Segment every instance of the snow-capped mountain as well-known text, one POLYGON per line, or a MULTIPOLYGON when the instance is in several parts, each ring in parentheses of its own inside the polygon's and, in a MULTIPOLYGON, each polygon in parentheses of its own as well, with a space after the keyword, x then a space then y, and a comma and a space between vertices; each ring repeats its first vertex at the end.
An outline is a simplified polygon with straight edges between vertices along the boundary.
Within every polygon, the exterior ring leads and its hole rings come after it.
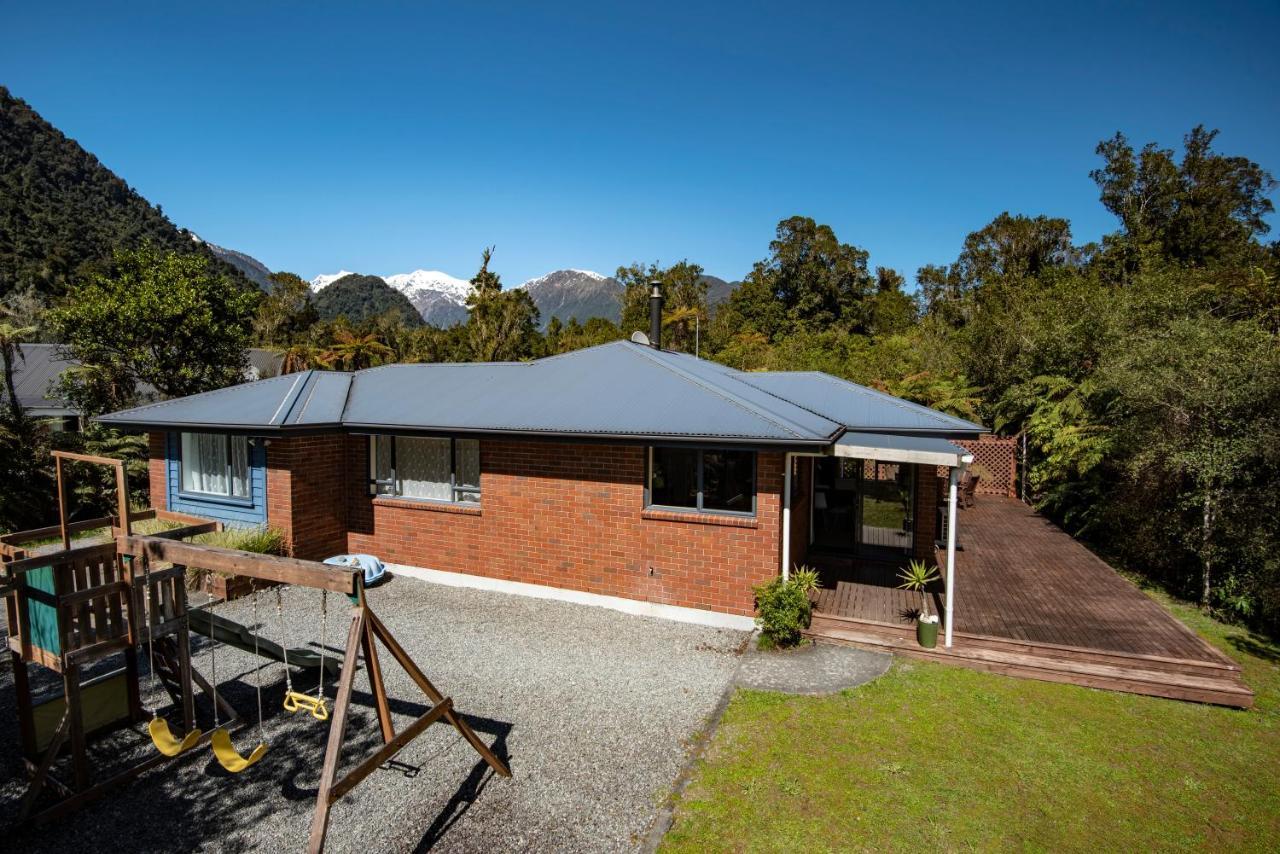
POLYGON ((351 271, 341 270, 333 274, 322 274, 317 276, 310 281, 310 287, 313 292, 318 292, 334 282, 347 276, 356 275, 351 271))
MULTIPOLYGON (((616 323, 620 317, 622 285, 614 279, 590 270, 567 269, 555 271, 529 280, 517 286, 528 291, 540 313, 540 324, 544 327, 554 316, 565 322, 575 317, 581 322, 594 317, 604 317, 616 323)), ((470 282, 439 271, 417 270, 411 273, 395 274, 381 277, 386 283, 406 296, 428 324, 442 327, 466 321, 468 315, 466 301, 472 290, 470 282)), ((339 279, 353 274, 344 270, 337 273, 320 275, 311 280, 312 291, 318 292, 339 279)))
POLYGON ((472 290, 470 282, 439 271, 419 270, 409 273, 386 276, 385 280, 389 285, 405 295, 419 312, 427 324, 442 327, 466 321, 468 316, 466 301, 472 290))

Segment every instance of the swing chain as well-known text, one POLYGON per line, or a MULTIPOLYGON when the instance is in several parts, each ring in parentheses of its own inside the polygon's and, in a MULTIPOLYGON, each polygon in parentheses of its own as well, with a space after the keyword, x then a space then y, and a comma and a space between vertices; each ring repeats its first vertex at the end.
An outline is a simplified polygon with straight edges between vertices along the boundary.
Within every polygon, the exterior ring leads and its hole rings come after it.
MULTIPOLYGON (((149 691, 152 695, 153 703, 156 686, 156 672, 155 667, 151 591, 150 560, 144 553, 141 558, 144 570, 143 615, 147 625, 148 658, 150 675, 149 682, 149 691)), ((153 719, 158 718, 158 707, 153 705, 152 710, 153 719)), ((134 559, 131 555, 127 557, 132 564, 134 559)))
POLYGON ((284 616, 282 600, 282 590, 281 586, 276 586, 276 605, 277 613, 281 628, 281 640, 283 655, 283 660, 286 678, 286 687, 287 693, 293 693, 293 689, 290 670, 288 660, 288 643, 287 628, 284 616))
MULTIPOLYGON (((259 621, 258 600, 258 591, 256 581, 251 579, 250 583, 252 595, 252 608, 254 627, 254 653, 255 659, 260 659, 259 640, 262 627, 259 621)), ((262 682, 262 668, 260 662, 255 661, 255 685, 257 697, 257 705, 258 709, 257 726, 260 738, 265 742, 265 735, 263 727, 262 682)))
POLYGON ((323 702, 324 695, 325 656, 327 645, 327 626, 328 622, 327 611, 327 589, 322 589, 322 598, 321 602, 322 618, 322 633, 320 649, 320 664, 319 679, 317 691, 317 699, 323 702))
MULTIPOLYGON (((218 697, 217 690, 216 648, 218 644, 217 638, 212 636, 210 646, 210 659, 212 699, 214 726, 216 730, 220 727, 218 697)), ((214 624, 215 608, 217 601, 216 595, 212 595, 208 606, 211 634, 216 634, 213 628, 214 624)))

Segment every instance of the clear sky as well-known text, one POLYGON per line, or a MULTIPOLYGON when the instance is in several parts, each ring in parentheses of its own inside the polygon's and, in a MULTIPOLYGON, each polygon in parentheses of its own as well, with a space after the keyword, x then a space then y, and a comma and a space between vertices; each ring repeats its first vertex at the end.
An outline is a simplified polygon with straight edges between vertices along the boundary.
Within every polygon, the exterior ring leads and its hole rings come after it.
POLYGON ((0 0, 0 81, 168 213, 179 226, 307 278, 342 268, 379 275, 431 267, 469 278, 485 244, 497 244, 494 266, 509 285, 562 266, 611 271, 630 260, 695 260, 714 275, 740 279, 765 254, 777 220, 796 214, 812 216, 910 278, 921 264, 954 260, 964 236, 1003 211, 1068 216, 1081 243, 1115 228, 1088 176, 1097 142, 1121 129, 1135 142, 1176 146, 1197 122, 1221 129, 1218 147, 1280 172, 1280 3, 901 4, 700 2, 480 3, 52 3, 0 0))

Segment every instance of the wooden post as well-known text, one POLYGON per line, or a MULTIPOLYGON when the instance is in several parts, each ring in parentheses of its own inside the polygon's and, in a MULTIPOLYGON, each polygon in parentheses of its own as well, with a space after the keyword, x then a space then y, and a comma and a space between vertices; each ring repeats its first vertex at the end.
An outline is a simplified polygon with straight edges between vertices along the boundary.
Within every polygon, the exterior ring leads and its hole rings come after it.
POLYGON ((334 710, 330 723, 329 735, 307 850, 312 854, 319 854, 323 849, 332 801, 332 792, 338 769, 345 727, 358 660, 365 608, 357 607, 352 610, 352 620, 347 642, 334 710))
POLYGON ((75 788, 80 792, 89 787, 89 773, 83 722, 79 666, 70 664, 64 671, 64 692, 67 713, 69 717, 69 731, 71 746, 75 788))
POLYGON ((115 464, 117 488, 117 502, 119 517, 119 526, 125 536, 129 536, 131 532, 131 526, 127 474, 122 460, 117 460, 115 464))
POLYGON ((64 550, 70 550, 70 533, 68 529, 66 498, 62 457, 55 453, 55 472, 59 513, 59 525, 62 544, 64 550))
POLYGON ((371 693, 373 694, 384 744, 390 744, 395 734, 372 628, 366 619, 362 633, 362 645, 370 682, 371 693))

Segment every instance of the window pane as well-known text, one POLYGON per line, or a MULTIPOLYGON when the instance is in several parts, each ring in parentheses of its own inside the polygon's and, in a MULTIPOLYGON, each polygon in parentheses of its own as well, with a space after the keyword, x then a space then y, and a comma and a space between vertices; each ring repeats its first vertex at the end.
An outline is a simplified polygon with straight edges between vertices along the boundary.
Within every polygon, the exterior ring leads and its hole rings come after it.
POLYGON ((399 494, 406 497, 431 499, 448 501, 452 499, 452 487, 450 475, 450 443, 448 439, 396 437, 396 472, 399 483, 399 494))
POLYGON ((250 494, 249 479, 249 455, 248 438, 243 436, 234 436, 230 438, 231 456, 231 495, 244 498, 248 498, 250 494))
POLYGON ((754 453, 742 451, 706 451, 703 455, 703 508, 707 510, 722 510, 751 513, 754 493, 754 453))
POLYGON ((655 505, 697 508, 697 451, 688 449, 652 448, 652 463, 650 503, 655 505))
POLYGON ((480 485, 479 441, 472 439, 456 439, 455 444, 455 465, 456 501, 479 502, 480 485))
POLYGON ((226 445, 226 436, 204 433, 182 433, 182 487, 184 491, 228 495, 226 445))
POLYGON ((374 494, 394 495, 394 485, 391 481, 392 473, 392 447, 393 437, 380 435, 371 437, 372 475, 376 482, 373 489, 374 494))

